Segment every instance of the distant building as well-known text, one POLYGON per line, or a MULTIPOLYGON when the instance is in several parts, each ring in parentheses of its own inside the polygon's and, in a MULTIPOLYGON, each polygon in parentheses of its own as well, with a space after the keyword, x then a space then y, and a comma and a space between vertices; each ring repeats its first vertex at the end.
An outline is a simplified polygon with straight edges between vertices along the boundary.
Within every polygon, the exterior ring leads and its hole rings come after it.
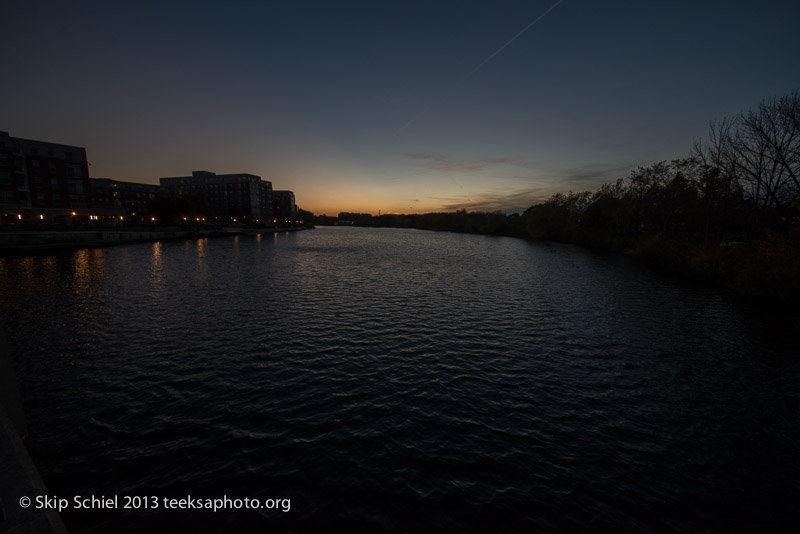
POLYGON ((272 191, 274 218, 278 224, 295 220, 297 216, 297 208, 295 202, 295 197, 293 191, 279 190, 272 191))
POLYGON ((149 214, 149 207, 154 198, 161 196, 166 196, 168 193, 166 189, 158 185, 116 180, 105 178, 91 178, 91 186, 92 206, 97 207, 114 208, 121 211, 128 221, 146 221, 149 214))
POLYGON ((113 214, 103 214, 91 209, 91 188, 86 150, 82 147, 11 137, 8 132, 0 132, 0 215, 4 226, 31 226, 70 225, 100 220, 104 215, 113 218, 113 214))
POLYGON ((212 219, 257 224, 285 223, 296 218, 297 211, 292 191, 273 192, 271 183, 258 176, 246 173, 218 175, 207 171, 194 171, 191 176, 160 178, 160 185, 130 182, 104 178, 90 179, 86 148, 12 137, 6 132, 0 132, 0 221, 3 226, 26 227, 92 225, 116 225, 130 222, 155 221, 149 212, 153 200, 160 197, 173 197, 201 201, 202 212, 207 212, 212 219))
POLYGON ((205 200, 210 210, 210 216, 218 220, 233 220, 239 222, 259 223, 273 220, 272 184, 258 176, 246 173, 232 174, 218 174, 206 171, 193 171, 191 176, 159 178, 161 186, 177 196, 187 198, 197 197, 205 200))

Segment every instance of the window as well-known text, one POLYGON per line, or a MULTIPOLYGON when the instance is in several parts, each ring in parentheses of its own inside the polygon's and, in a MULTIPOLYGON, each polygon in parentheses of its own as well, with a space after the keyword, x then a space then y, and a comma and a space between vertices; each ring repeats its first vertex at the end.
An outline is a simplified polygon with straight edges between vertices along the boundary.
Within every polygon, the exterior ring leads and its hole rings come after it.
POLYGON ((68 190, 70 194, 83 194, 83 183, 78 181, 70 180, 68 183, 68 190))
POLYGON ((0 166, 7 166, 8 164, 8 155, 6 154, 0 154, 0 166))
POLYGON ((59 180, 55 178, 51 179, 51 188, 54 189, 58 189, 59 187, 59 180))
POLYGON ((32 168, 35 170, 39 170, 40 168, 40 160, 36 159, 34 159, 30 162, 32 163, 32 168))
POLYGON ((4 191, 0 190, 0 204, 7 204, 14 203, 14 196, 13 192, 9 191, 4 191))
POLYGON ((10 176, 8 172, 6 171, 0 171, 0 185, 10 185, 11 183, 10 176))
POLYGON ((49 172, 54 173, 56 172, 56 166, 55 162, 51 161, 49 162, 48 163, 48 168, 49 172))
POLYGON ((72 161, 72 153, 70 152, 65 152, 64 155, 64 159, 67 161, 72 161))

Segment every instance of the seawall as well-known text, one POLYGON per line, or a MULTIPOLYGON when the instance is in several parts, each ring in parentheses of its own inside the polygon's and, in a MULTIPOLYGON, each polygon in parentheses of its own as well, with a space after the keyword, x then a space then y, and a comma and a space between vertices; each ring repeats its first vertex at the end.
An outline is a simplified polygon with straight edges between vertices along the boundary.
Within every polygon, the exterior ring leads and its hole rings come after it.
POLYGON ((40 533, 66 534, 67 530, 56 510, 40 510, 36 508, 36 496, 47 495, 47 490, 24 444, 27 439, 27 428, 10 352, 3 324, 0 317, 0 534, 17 534, 40 533), (21 499, 29 498, 28 507, 21 505, 21 499))
POLYGON ((261 233, 279 233, 296 231, 306 229, 300 226, 291 228, 228 228, 205 230, 168 229, 155 231, 149 230, 139 230, 130 228, 114 230, 80 231, 0 231, 0 254, 19 254, 62 249, 111 246, 139 242, 147 242, 178 239, 190 239, 244 235, 253 235, 261 233))

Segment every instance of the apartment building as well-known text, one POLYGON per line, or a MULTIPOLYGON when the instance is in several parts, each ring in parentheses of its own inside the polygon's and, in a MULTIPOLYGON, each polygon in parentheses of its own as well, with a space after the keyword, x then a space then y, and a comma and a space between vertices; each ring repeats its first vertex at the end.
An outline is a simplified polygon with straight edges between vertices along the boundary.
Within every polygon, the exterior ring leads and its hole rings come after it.
POLYGON ((191 176, 173 177, 160 177, 160 185, 171 193, 184 198, 201 198, 207 202, 211 217, 216 220, 257 223, 273 220, 272 197, 272 184, 258 176, 246 173, 230 174, 218 174, 207 171, 193 171, 191 176))
POLYGON ((71 225, 75 222, 81 222, 98 215, 92 212, 89 167, 85 148, 76 146, 13 137, 7 132, 0 132, 0 214, 3 226, 71 225))

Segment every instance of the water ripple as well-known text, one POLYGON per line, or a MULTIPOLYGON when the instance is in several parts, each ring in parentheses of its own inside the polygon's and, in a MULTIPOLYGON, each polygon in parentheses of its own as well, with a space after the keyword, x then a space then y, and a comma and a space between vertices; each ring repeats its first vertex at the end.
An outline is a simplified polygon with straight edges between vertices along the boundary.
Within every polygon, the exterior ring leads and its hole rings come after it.
POLYGON ((262 240, 243 238, 147 244, 38 257, 0 259, 0 297, 31 428, 33 453, 52 494, 139 494, 292 498, 292 511, 214 514, 165 512, 64 513, 71 532, 136 532, 148 529, 305 532, 344 529, 379 532, 670 531, 790 530, 800 512, 795 495, 800 494, 800 362, 796 359, 800 321, 727 302, 722 295, 694 290, 630 264, 625 258, 511 239, 399 230, 332 228, 262 240))

